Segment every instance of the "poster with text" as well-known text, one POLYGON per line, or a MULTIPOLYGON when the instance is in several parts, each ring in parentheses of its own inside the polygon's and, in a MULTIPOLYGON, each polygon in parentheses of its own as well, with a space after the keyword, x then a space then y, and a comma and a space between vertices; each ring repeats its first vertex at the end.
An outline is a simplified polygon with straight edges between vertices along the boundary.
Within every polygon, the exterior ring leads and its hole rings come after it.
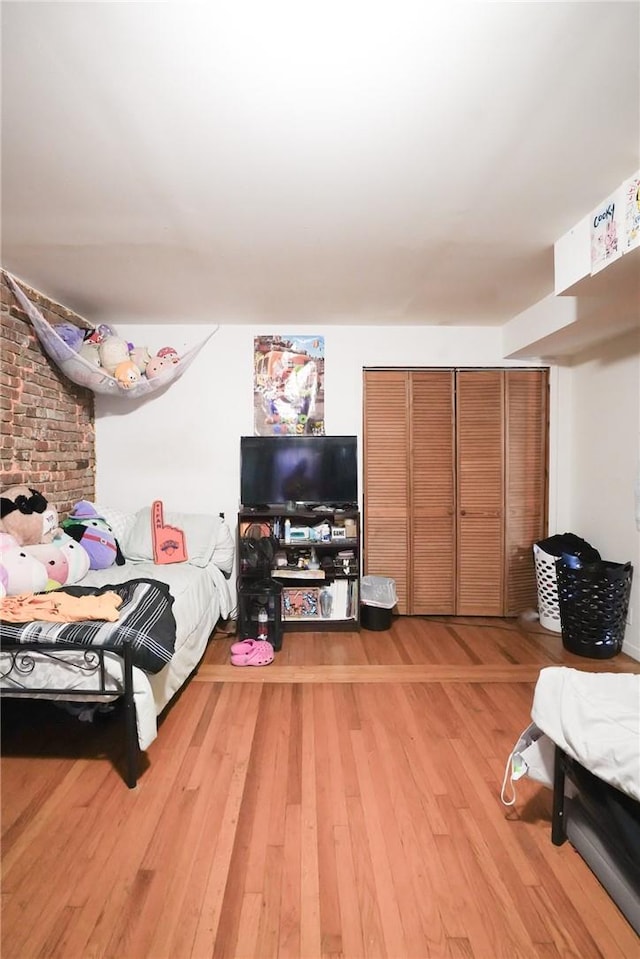
POLYGON ((591 216, 591 276, 596 274, 622 255, 622 242, 623 222, 622 218, 623 192, 621 187, 594 210, 591 216))
POLYGON ((264 436, 288 434, 324 435, 325 431, 324 420, 324 338, 316 335, 263 335, 254 338, 254 434, 264 436))
POLYGON ((622 245, 624 254, 640 245, 640 171, 623 183, 624 215, 624 231, 622 245))

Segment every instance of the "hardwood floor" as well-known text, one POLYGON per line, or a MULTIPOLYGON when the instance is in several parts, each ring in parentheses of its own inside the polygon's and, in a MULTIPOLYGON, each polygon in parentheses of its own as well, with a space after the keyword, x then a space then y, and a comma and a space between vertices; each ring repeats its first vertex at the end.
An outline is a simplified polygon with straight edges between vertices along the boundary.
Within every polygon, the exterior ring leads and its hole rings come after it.
POLYGON ((640 956, 640 941, 581 858, 567 845, 555 848, 550 841, 550 791, 527 779, 518 782, 516 807, 505 809, 499 797, 506 759, 528 721, 534 684, 541 666, 561 664, 597 671, 640 671, 640 664, 621 656, 600 662, 566 654, 558 636, 517 620, 400 618, 385 632, 285 634, 283 648, 269 667, 237 669, 227 663, 232 637, 215 636, 196 675, 163 717, 137 789, 128 791, 111 759, 120 756, 119 723, 112 717, 89 727, 47 703, 3 702, 2 813, 2 954, 5 959, 105 957, 159 959, 288 957, 518 959, 563 957, 629 959, 640 956))

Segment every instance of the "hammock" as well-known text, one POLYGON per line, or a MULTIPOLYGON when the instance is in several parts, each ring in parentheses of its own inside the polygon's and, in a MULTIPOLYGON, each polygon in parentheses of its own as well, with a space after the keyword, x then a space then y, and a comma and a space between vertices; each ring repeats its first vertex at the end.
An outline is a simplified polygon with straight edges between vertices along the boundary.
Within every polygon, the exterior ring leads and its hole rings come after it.
POLYGON ((8 284, 33 325, 39 341, 47 354, 73 383, 89 389, 95 393, 132 399, 139 399, 164 387, 182 375, 202 348, 218 330, 218 326, 201 342, 188 351, 176 363, 172 363, 151 380, 143 377, 129 388, 125 388, 112 376, 74 351, 59 335, 54 328, 26 296, 10 275, 5 273, 8 284))

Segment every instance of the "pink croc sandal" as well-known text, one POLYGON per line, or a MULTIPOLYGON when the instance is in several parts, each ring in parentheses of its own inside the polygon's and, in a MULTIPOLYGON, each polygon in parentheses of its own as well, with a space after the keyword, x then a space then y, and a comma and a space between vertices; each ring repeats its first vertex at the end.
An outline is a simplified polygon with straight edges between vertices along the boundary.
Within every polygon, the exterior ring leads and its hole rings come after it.
POLYGON ((233 643, 230 648, 231 654, 236 654, 249 652, 256 644, 258 640, 250 638, 233 643))
POLYGON ((261 666, 270 664, 274 658, 274 651, 272 645, 267 641, 262 640, 258 641, 254 641, 252 647, 247 651, 234 654, 231 655, 231 663, 235 666, 261 666))

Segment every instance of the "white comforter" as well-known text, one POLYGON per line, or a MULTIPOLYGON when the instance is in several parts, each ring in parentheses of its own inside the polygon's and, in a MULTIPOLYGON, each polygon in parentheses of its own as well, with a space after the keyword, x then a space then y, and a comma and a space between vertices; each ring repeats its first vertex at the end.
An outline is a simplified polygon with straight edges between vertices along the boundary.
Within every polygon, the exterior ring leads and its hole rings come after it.
POLYGON ((592 673, 566 667, 549 667, 541 670, 535 689, 531 716, 537 726, 570 756, 595 775, 640 801, 640 674, 604 673, 592 673))
MULTIPOLYGON (((145 750, 157 735, 157 717, 200 661, 213 628, 220 617, 226 618, 232 610, 232 602, 228 583, 218 566, 197 567, 187 563, 160 565, 128 562, 121 566, 113 566, 106 570, 92 571, 82 580, 82 585, 95 586, 120 583, 132 578, 151 578, 166 582, 174 599, 173 611, 176 621, 176 639, 175 650, 171 660, 158 674, 150 675, 134 667, 134 691, 140 748, 145 750)), ((110 675, 122 678, 122 661, 115 656, 109 668, 110 675)))

